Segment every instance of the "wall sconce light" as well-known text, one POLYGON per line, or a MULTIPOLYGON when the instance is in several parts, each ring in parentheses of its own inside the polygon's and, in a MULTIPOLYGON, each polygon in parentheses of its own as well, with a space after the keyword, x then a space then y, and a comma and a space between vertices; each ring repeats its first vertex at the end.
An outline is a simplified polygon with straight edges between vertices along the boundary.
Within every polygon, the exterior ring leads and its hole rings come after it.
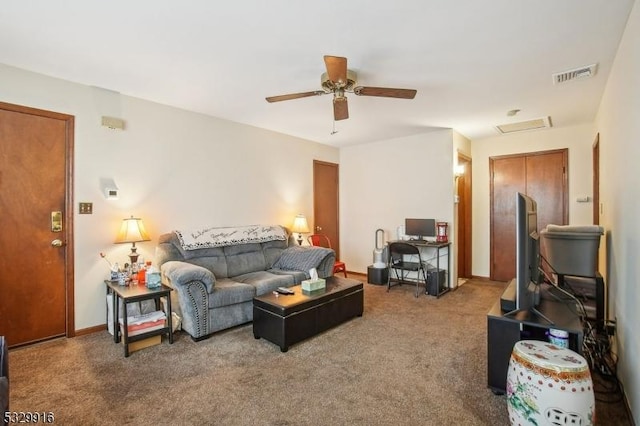
POLYGON ((308 224, 305 215, 299 214, 295 217, 292 228, 292 232, 298 233, 298 236, 297 240, 300 246, 302 244, 303 239, 302 237, 302 233, 308 233, 310 232, 308 224))
POLYGON ((128 255, 132 266, 136 264, 138 259, 139 254, 137 253, 137 249, 135 245, 136 242, 149 241, 150 238, 145 228, 141 218, 136 218, 132 217, 123 220, 120 230, 116 238, 115 243, 132 243, 131 253, 128 255))

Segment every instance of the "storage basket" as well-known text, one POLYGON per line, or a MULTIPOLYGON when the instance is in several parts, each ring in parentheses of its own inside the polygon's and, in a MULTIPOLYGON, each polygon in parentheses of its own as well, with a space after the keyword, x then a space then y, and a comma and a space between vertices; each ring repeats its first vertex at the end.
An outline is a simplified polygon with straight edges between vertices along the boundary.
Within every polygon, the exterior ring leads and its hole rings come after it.
POLYGON ((588 226, 567 226, 549 225, 540 233, 542 250, 548 264, 556 274, 589 277, 595 277, 597 270, 597 256, 601 236, 604 228, 596 225, 588 226))

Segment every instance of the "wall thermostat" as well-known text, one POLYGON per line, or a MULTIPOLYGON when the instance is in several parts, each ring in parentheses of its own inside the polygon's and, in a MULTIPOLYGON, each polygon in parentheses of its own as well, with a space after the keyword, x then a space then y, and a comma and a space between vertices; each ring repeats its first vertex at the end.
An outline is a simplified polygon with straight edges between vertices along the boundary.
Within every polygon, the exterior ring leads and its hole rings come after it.
POLYGON ((117 200, 118 198, 118 188, 111 187, 107 187, 106 189, 105 187, 105 198, 108 200, 117 200))

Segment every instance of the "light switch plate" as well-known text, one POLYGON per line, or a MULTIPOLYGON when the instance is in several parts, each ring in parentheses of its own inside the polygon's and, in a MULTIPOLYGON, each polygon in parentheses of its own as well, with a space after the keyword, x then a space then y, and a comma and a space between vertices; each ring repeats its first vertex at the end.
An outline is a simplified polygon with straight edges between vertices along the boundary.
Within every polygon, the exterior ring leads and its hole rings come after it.
POLYGON ((80 202, 79 205, 79 214, 92 214, 92 203, 90 202, 80 202))

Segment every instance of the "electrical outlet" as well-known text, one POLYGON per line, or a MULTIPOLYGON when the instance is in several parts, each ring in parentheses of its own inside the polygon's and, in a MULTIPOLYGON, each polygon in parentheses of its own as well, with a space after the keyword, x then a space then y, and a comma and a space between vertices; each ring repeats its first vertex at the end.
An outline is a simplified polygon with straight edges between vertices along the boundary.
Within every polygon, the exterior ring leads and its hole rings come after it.
POLYGON ((79 205, 79 214, 92 214, 92 203, 90 202, 80 202, 79 205))

